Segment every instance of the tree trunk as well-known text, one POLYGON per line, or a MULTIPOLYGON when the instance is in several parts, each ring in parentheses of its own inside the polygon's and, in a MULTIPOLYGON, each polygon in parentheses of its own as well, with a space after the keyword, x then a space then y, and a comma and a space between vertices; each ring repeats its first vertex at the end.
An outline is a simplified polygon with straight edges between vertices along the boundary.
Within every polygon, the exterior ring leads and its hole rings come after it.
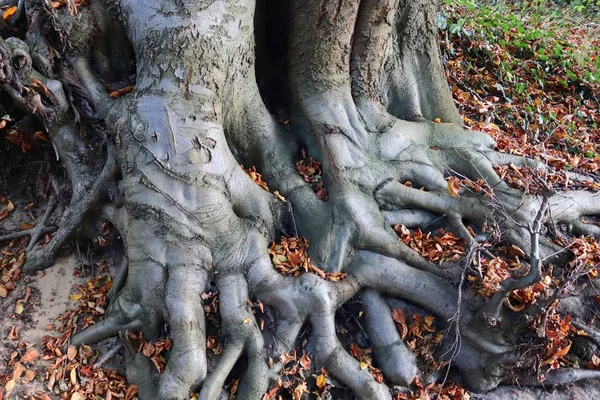
MULTIPOLYGON (((72 344, 96 342, 124 331, 143 331, 145 339, 157 338, 167 324, 173 346, 165 372, 158 378, 140 355, 128 364, 128 378, 140 385, 141 399, 183 399, 199 389, 201 399, 217 399, 229 373, 240 358, 247 358, 247 368, 238 393, 239 399, 261 399, 282 366, 267 362, 292 349, 303 325, 310 325, 314 362, 344 383, 361 399, 391 399, 389 386, 375 381, 344 348, 336 335, 335 310, 357 294, 365 308, 365 325, 377 363, 389 384, 409 385, 418 373, 415 357, 404 345, 392 319, 387 297, 401 298, 440 317, 442 325, 454 324, 463 344, 453 355, 453 363, 471 389, 485 392, 502 382, 508 375, 498 367, 510 356, 515 341, 506 341, 504 333, 514 329, 515 314, 501 306, 505 297, 498 295, 477 310, 469 305, 478 303, 456 285, 462 269, 433 265, 398 240, 390 225, 422 226, 438 218, 472 246, 477 245, 465 225, 496 221, 506 241, 519 244, 527 252, 542 257, 556 252, 556 246, 542 239, 539 252, 527 226, 514 221, 534 223, 545 201, 556 222, 573 222, 600 209, 589 192, 532 196, 508 187, 493 170, 495 163, 546 168, 535 161, 495 152, 490 136, 464 129, 446 81, 437 40, 437 0, 295 0, 288 2, 238 0, 168 1, 150 0, 90 1, 89 5, 56 9, 39 0, 25 0, 26 42, 13 38, 2 41, 3 86, 18 107, 41 118, 68 172, 72 187, 72 201, 53 240, 45 247, 38 245, 29 250, 25 268, 32 272, 51 265, 60 248, 97 219, 109 219, 122 235, 126 251, 124 269, 115 283, 105 320, 73 337, 72 344), (309 273, 295 277, 283 276, 272 266, 267 247, 282 234, 308 237, 312 262, 327 273, 344 272, 347 277, 334 282, 309 273), (218 290, 225 350, 214 370, 207 371, 205 320, 200 294, 213 283, 218 290), (322 201, 296 170, 301 148, 322 164, 322 180, 330 200, 322 201), (448 176, 464 176, 487 181, 496 197, 448 192, 448 176), (124 80, 135 61, 135 88, 131 94, 110 100, 103 85, 124 80), (262 332, 246 302, 258 299, 275 314, 274 325, 262 332), (285 196, 285 202, 253 182, 240 165, 255 165, 270 187, 285 196), (282 106, 292 121, 287 127, 271 116, 282 106), (23 91, 37 78, 49 91, 23 91), (269 37, 273 31, 288 34, 287 40, 269 37), (16 54, 23 54, 26 66, 18 66, 16 54), (263 100, 272 100, 270 111, 263 100)), ((449 348, 455 338, 450 335, 442 348, 449 348)))

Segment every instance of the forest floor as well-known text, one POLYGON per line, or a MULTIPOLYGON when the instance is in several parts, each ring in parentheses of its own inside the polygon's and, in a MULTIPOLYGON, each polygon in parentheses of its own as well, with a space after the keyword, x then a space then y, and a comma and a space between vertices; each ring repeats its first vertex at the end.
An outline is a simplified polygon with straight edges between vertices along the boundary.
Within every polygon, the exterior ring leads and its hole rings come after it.
MULTIPOLYGON (((546 1, 472 3, 468 0, 448 1, 438 22, 450 87, 466 125, 494 136, 498 150, 538 158, 560 171, 572 169, 596 175, 600 172, 600 15, 592 6, 554 5, 546 1)), ((70 335, 104 316, 107 293, 112 283, 111 275, 120 261, 120 240, 106 225, 91 243, 74 244, 54 266, 32 277, 21 273, 28 236, 0 242, 0 399, 136 399, 136 388, 124 379, 124 356, 139 352, 152 359, 159 372, 163 369, 171 346, 168 337, 148 344, 132 333, 92 346, 71 347, 69 341, 70 335)), ((48 191, 64 174, 42 132, 30 138, 14 130, 3 130, 2 117, 0 126, 0 235, 33 229, 49 202, 48 191)), ((395 399, 549 399, 600 399, 599 382, 585 382, 565 388, 521 388, 509 385, 484 395, 471 394, 456 384, 413 387, 413 393, 398 393, 395 399)), ((303 391, 306 398, 349 399, 353 397, 323 371, 309 372, 310 359, 302 353, 302 337, 295 354, 290 354, 279 386, 265 398, 300 398, 303 391)), ((397 226, 399 238, 433 261, 459 262, 465 255, 461 241, 446 232, 409 231, 397 226)), ((398 312, 394 317, 409 346, 418 353, 423 363, 436 364, 432 351, 439 335, 432 316, 398 312)), ((360 322, 362 312, 359 302, 351 302, 338 313, 338 333, 344 344, 376 377, 380 373, 370 359, 369 346, 360 322)), ((585 320, 592 325, 599 326, 600 290, 595 295, 575 293, 561 304, 554 318, 558 328, 572 333, 569 314, 585 320)), ((564 335, 539 342, 531 356, 556 368, 574 365, 569 353, 569 336, 564 335)), ((577 262, 586 266, 591 282, 597 276, 600 259, 600 245, 592 239, 574 238, 565 233, 562 240, 574 249, 577 262)), ((202 295, 209 326, 207 345, 210 365, 224 349, 218 338, 218 307, 215 292, 202 295)), ((469 288, 485 296, 515 267, 506 263, 485 266, 484 278, 467 280, 469 288)), ((509 167, 500 172, 508 183, 525 191, 534 191, 530 171, 509 167)), ((535 288, 511 296, 512 307, 519 308, 531 303, 538 294, 535 288)), ((560 172, 545 178, 558 188, 571 185, 560 172)), ((238 383, 235 371, 225 390, 234 395, 238 383)), ((518 249, 498 249, 512 256, 519 258, 518 249)), ((457 181, 452 184, 478 187, 478 182, 457 181)), ((599 353, 592 360, 592 367, 600 368, 599 353)), ((58 211, 48 225, 57 224, 58 211)), ((58 212, 68 199, 61 199, 58 212)), ((252 304, 259 314, 260 304, 252 304)))

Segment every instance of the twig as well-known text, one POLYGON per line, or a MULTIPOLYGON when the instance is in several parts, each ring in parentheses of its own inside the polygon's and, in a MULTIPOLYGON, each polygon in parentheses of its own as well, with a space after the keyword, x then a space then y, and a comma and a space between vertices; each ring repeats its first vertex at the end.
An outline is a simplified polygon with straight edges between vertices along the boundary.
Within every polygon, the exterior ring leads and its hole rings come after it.
POLYGON ((452 364, 458 355, 462 346, 462 339, 460 331, 461 310, 462 296, 463 296, 462 289, 466 276, 466 272, 473 260, 475 251, 479 255, 479 250, 475 247, 471 247, 465 265, 462 269, 458 286, 457 305, 456 313, 449 320, 450 323, 455 325, 454 333, 455 337, 454 341, 450 349, 442 355, 442 357, 451 352, 453 352, 449 359, 444 377, 439 390, 438 395, 440 394, 448 378, 452 364))
MULTIPOLYGON (((25 236, 33 235, 36 231, 37 228, 31 228, 33 229, 26 230, 10 233, 3 235, 0 236, 0 242, 5 241, 17 239, 22 237, 25 236)), ((41 234, 45 234, 50 233, 56 231, 57 227, 44 227, 42 230, 41 234)))
POLYGON ((296 221, 291 202, 288 198, 287 200, 288 210, 292 218, 293 225, 294 227, 294 231, 296 238, 298 235, 297 226, 296 221))
POLYGON ((39 240, 42 235, 47 222, 58 204, 58 196, 52 193, 49 200, 48 205, 44 214, 42 218, 34 229, 32 229, 31 239, 26 250, 28 252, 32 250, 39 240))
POLYGON ((123 342, 119 342, 112 348, 101 357, 93 366, 94 369, 99 368, 106 362, 116 354, 123 346, 123 342))

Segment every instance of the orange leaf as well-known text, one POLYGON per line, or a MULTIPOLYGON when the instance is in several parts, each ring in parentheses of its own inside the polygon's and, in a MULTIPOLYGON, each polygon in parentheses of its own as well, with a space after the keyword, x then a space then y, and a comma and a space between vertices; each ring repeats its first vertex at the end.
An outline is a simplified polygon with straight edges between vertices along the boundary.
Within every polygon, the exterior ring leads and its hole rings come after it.
POLYGON ((127 86, 125 87, 115 91, 112 91, 109 95, 110 98, 112 99, 120 97, 130 93, 133 92, 133 91, 135 87, 133 86, 127 86))
POLYGON ((20 225, 21 229, 24 230, 29 230, 33 228, 33 225, 29 223, 25 222, 22 222, 20 225))
POLYGON ((17 6, 11 6, 4 11, 2 15, 3 19, 6 20, 10 19, 16 12, 17 10, 17 6))
POLYGON ((456 177, 452 176, 446 179, 448 180, 447 189, 449 193, 452 197, 458 198, 459 196, 458 192, 460 189, 460 185, 459 181, 456 177))
POLYGON ((317 376, 316 383, 316 384, 318 388, 322 390, 325 388, 326 384, 326 379, 325 375, 321 374, 317 376))
POLYGON ((234 379, 232 382, 231 386, 230 393, 232 396, 236 394, 239 386, 239 379, 234 379))
POLYGON ((8 340, 16 340, 19 338, 17 330, 18 329, 14 326, 12 326, 8 336, 8 340))
POLYGON ((36 133, 35 131, 34 138, 37 140, 48 142, 49 142, 49 140, 46 135, 42 132, 41 131, 37 131, 36 133))
POLYGON ((552 364, 553 362, 566 355, 567 355, 570 349, 572 342, 569 341, 568 345, 567 345, 553 354, 552 356, 543 362, 542 361, 542 365, 552 364))

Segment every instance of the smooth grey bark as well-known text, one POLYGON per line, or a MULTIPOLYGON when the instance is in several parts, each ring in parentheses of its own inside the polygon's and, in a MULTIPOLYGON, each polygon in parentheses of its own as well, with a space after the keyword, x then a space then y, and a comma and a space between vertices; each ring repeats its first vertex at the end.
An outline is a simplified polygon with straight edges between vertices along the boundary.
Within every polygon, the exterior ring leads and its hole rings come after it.
MULTIPOLYGON (((302 326, 310 325, 314 361, 348 386, 360 399, 391 399, 388 386, 376 382, 343 347, 336 335, 334 311, 359 292, 366 311, 365 324, 375 350, 376 361, 389 383, 409 385, 419 370, 414 359, 395 331, 385 296, 400 298, 436 314, 444 324, 456 317, 464 343, 454 362, 467 384, 476 391, 490 390, 506 378, 497 368, 510 354, 513 346, 502 335, 514 327, 511 314, 502 309, 493 328, 452 283, 452 274, 428 262, 399 241, 389 224, 423 225, 441 217, 456 232, 472 242, 464 221, 479 225, 492 218, 502 228, 507 240, 523 245, 528 232, 514 221, 534 221, 541 199, 508 188, 491 167, 509 157, 492 151, 493 141, 487 135, 463 129, 446 83, 439 55, 434 19, 438 4, 428 0, 403 1, 297 0, 290 2, 289 41, 286 64, 291 95, 291 132, 276 122, 265 105, 256 77, 255 37, 255 3, 247 0, 188 1, 128 0, 95 2, 71 16, 65 7, 59 12, 40 0, 25 1, 31 34, 26 43, 11 38, 0 45, 3 64, 2 86, 24 110, 41 117, 69 174, 74 197, 52 242, 29 252, 26 269, 33 271, 51 264, 61 246, 97 217, 109 219, 123 236, 127 254, 104 320, 72 338, 73 344, 94 342, 127 330, 142 330, 146 339, 154 339, 168 326, 173 346, 165 372, 159 378, 141 354, 128 362, 128 378, 140 385, 141 399, 185 399, 191 389, 207 400, 217 398, 230 371, 243 356, 248 364, 237 398, 260 399, 282 365, 268 366, 268 356, 275 358, 292 349, 302 326), (266 248, 292 221, 299 234, 311 240, 311 260, 324 270, 349 273, 342 282, 330 282, 310 273, 294 278, 280 275, 271 264, 266 248), (225 350, 214 370, 207 372, 204 315, 200 295, 211 280, 217 284, 225 350), (300 146, 322 162, 330 201, 321 202, 294 169, 300 146), (484 179, 496 190, 495 201, 463 192, 457 199, 448 193, 446 179, 451 173, 484 179), (128 50, 136 61, 136 82, 133 94, 110 101, 102 85, 128 70, 128 50), (259 300, 276 315, 273 328, 261 331, 246 300, 259 300), (253 183, 238 163, 256 165, 269 184, 287 198, 286 204, 253 183), (44 38, 58 32, 63 39, 60 69, 50 62, 44 38), (21 88, 40 79, 51 93, 33 95, 21 88), (88 125, 101 141, 99 146, 80 131, 88 125), (67 102, 64 88, 77 92, 78 104, 67 102), (15 62, 19 50, 28 56, 25 70, 15 62), (39 20, 56 22, 39 28, 39 20), (402 185, 409 179, 415 188, 402 185)), ((580 216, 598 213, 597 194, 574 192, 551 196, 548 203, 554 221, 578 224, 580 216)), ((510 158, 516 165, 530 165, 532 161, 510 158)), ((550 243, 543 243, 547 254, 556 250, 550 243)))

